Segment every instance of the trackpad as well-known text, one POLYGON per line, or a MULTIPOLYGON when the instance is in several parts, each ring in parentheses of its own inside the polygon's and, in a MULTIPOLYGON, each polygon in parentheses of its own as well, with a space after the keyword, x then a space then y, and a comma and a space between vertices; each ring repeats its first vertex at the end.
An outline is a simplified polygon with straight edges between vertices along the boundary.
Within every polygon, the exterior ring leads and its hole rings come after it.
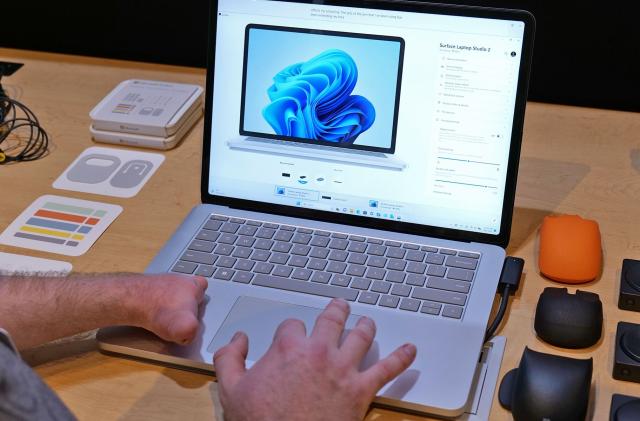
MULTIPOLYGON (((228 343, 236 332, 241 331, 245 332, 249 338, 249 351, 247 361, 247 366, 251 365, 261 357, 268 349, 272 342, 274 333, 281 322, 290 318, 298 319, 304 322, 307 330, 307 336, 311 333, 317 317, 323 309, 246 296, 242 296, 238 298, 207 349, 209 352, 213 353, 228 343)), ((372 364, 379 359, 378 347, 374 344, 363 362, 363 368, 372 364)), ((352 328, 361 316, 352 314, 347 320, 346 329, 352 328)))

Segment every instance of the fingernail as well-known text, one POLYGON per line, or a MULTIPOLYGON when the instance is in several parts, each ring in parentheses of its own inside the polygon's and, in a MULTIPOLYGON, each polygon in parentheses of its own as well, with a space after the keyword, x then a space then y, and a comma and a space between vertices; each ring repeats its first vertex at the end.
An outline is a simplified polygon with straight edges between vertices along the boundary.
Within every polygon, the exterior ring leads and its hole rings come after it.
POLYGON ((240 338, 241 334, 241 332, 237 331, 239 332, 236 332, 233 336, 231 340, 233 342, 240 338))
POLYGON ((402 346, 402 350, 406 353, 407 356, 412 357, 416 355, 417 350, 414 344, 405 344, 402 346))

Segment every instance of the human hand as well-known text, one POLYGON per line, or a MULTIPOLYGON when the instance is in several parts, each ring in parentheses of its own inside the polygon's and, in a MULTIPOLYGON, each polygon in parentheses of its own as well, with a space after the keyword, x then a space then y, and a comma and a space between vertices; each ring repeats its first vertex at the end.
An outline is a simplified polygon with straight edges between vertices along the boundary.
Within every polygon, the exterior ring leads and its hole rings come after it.
POLYGON ((290 319, 283 322, 276 331, 273 343, 265 355, 248 370, 244 367, 248 349, 248 337, 239 331, 229 344, 217 351, 214 357, 214 365, 218 377, 220 398, 226 421, 265 420, 362 420, 371 402, 380 388, 403 372, 415 360, 416 348, 411 344, 406 344, 361 373, 358 368, 374 339, 376 327, 371 319, 362 316, 343 342, 339 344, 349 312, 349 306, 344 300, 333 300, 319 316, 311 334, 307 337, 304 323, 298 320, 290 319))
POLYGON ((144 275, 141 279, 143 288, 136 304, 142 309, 142 319, 141 326, 151 331, 163 339, 181 344, 188 344, 193 340, 197 332, 199 324, 198 315, 198 308, 203 299, 208 283, 206 279, 201 277, 173 274, 159 274, 155 275, 144 275))

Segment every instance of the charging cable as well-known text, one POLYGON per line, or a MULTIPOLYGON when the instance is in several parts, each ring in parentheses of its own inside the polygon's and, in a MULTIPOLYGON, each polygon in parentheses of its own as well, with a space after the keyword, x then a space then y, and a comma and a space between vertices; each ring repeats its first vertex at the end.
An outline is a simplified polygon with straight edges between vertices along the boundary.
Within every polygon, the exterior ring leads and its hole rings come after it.
POLYGON ((524 259, 515 257, 507 256, 504 262, 503 267, 498 285, 498 291, 501 296, 501 298, 498 311, 494 319, 488 327, 485 334, 485 342, 491 339, 500 325, 506 312, 509 296, 514 295, 518 289, 525 262, 524 259))

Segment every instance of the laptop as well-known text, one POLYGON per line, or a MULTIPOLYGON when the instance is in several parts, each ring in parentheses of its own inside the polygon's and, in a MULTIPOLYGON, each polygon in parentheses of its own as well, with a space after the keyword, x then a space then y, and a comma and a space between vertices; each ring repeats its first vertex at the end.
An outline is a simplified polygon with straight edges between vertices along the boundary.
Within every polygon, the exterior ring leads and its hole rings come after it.
POLYGON ((378 326, 376 339, 362 366, 366 368, 408 340, 418 347, 417 359, 408 370, 381 390, 375 404, 449 417, 460 415, 469 403, 487 325, 510 234, 535 21, 528 12, 400 2, 221 0, 212 2, 201 191, 203 203, 194 208, 148 267, 148 273, 170 272, 196 274, 209 278, 208 299, 202 310, 202 324, 196 340, 189 347, 165 343, 136 328, 103 329, 98 336, 102 350, 212 372, 212 355, 240 329, 250 335, 249 366, 268 349, 276 326, 286 318, 297 317, 311 330, 314 320, 333 296, 349 300, 353 312, 346 325, 351 328, 359 316, 370 316, 378 326), (351 158, 361 152, 380 153, 405 164, 400 170, 351 158))

